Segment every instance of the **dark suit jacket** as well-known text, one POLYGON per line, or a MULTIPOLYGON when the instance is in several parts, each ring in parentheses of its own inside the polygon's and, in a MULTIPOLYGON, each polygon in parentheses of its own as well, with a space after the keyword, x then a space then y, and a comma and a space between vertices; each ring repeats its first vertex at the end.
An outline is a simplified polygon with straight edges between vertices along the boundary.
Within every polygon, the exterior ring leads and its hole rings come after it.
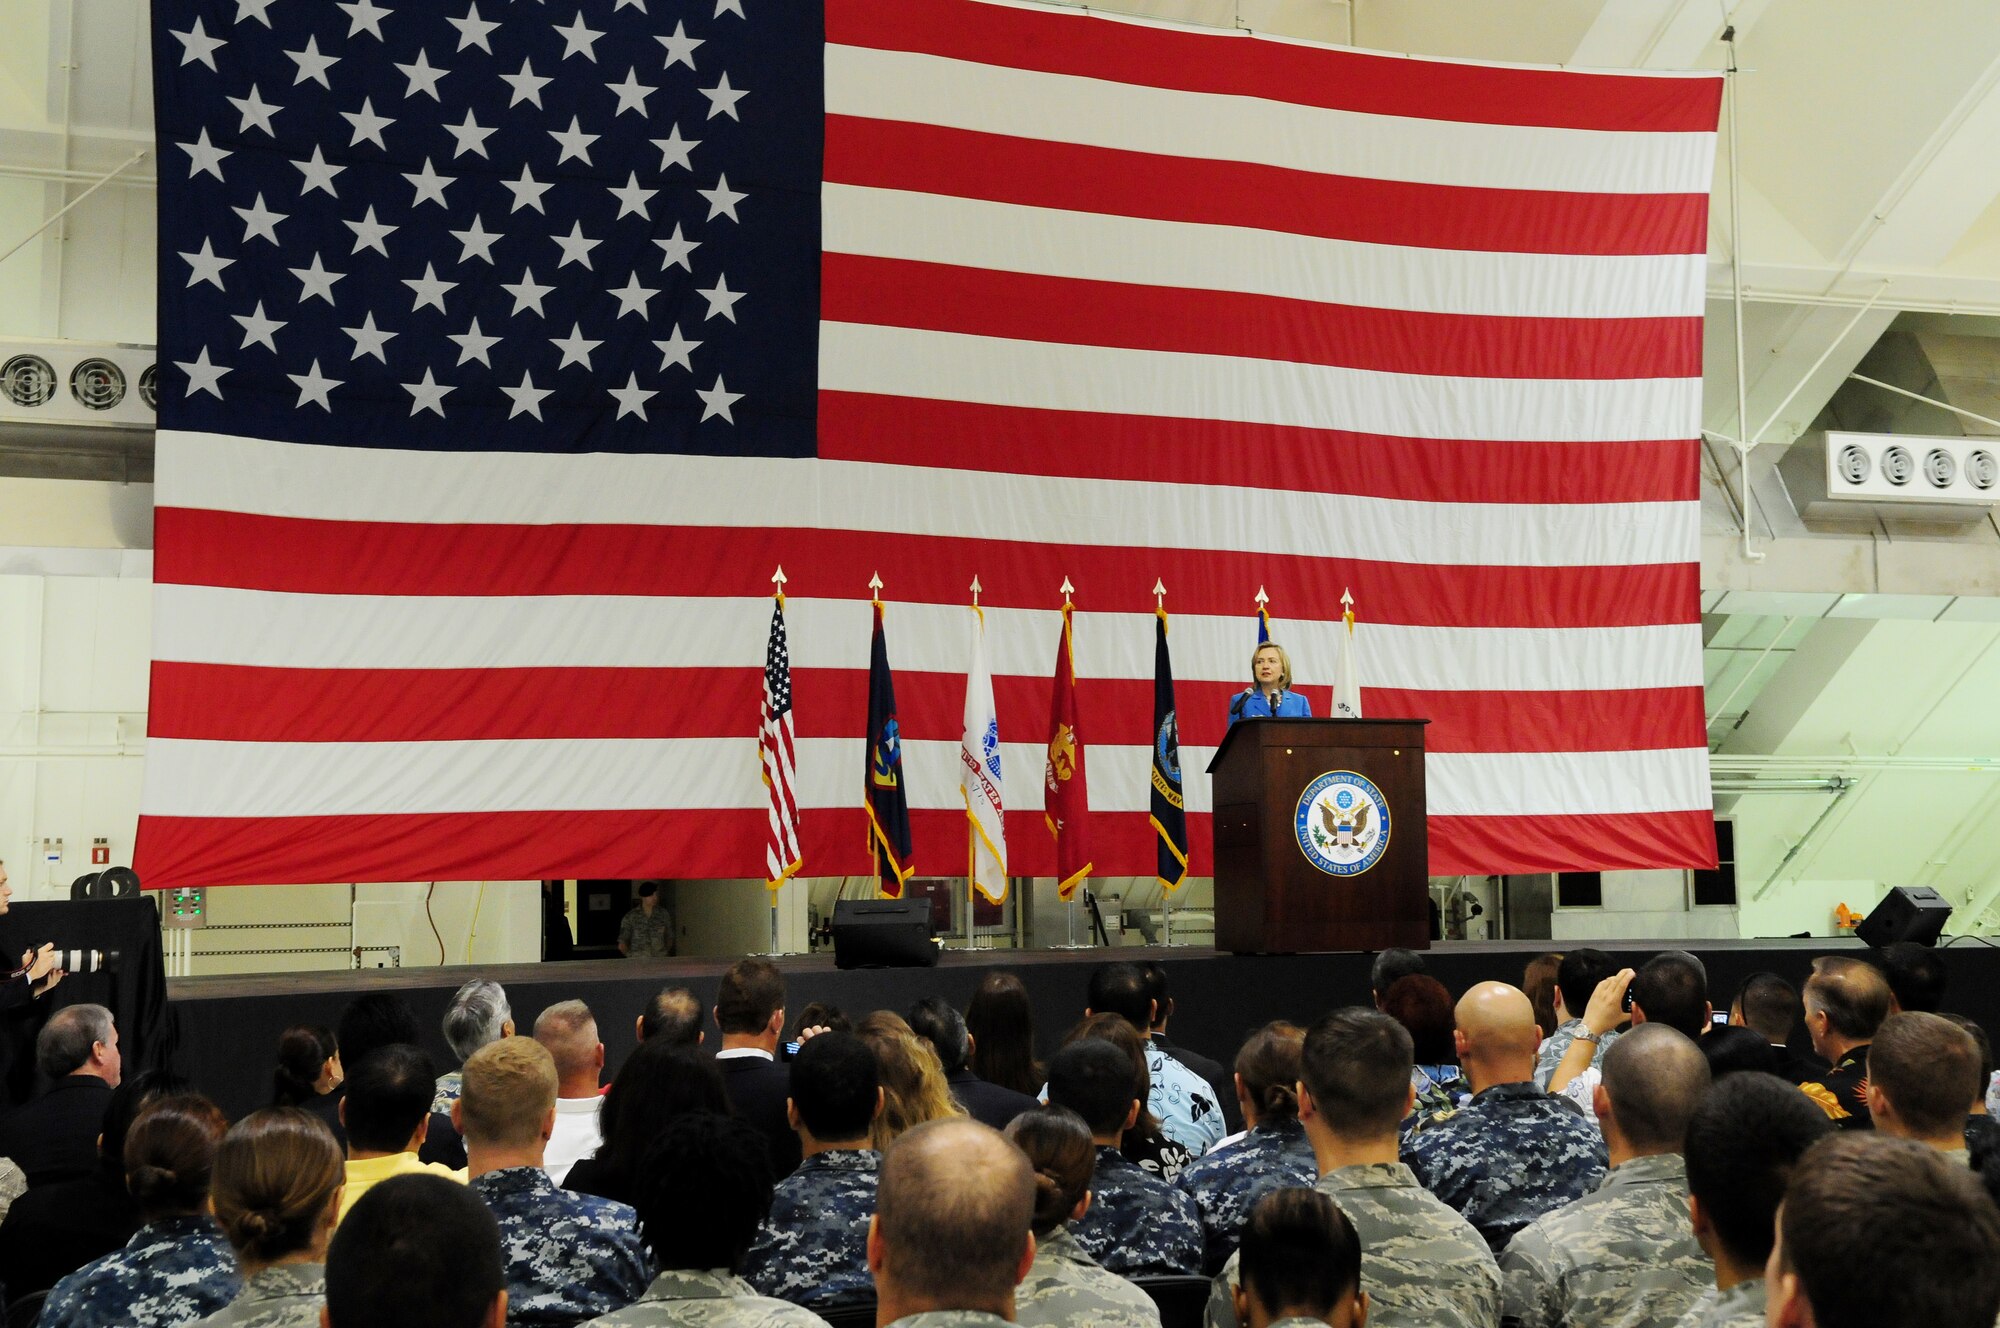
POLYGON ((0 1228, 0 1283, 4 1283, 6 1301, 51 1288, 57 1281, 95 1259, 123 1247, 140 1225, 138 1208, 126 1190, 121 1169, 102 1160, 90 1177, 33 1188, 14 1202, 0 1228))
POLYGON ((45 1094, 0 1117, 0 1156, 10 1157, 22 1169, 31 1187, 92 1176, 99 1166, 97 1138, 113 1089, 95 1075, 72 1074, 53 1084, 45 1094))
POLYGON ((1035 1098, 980 1079, 968 1069, 962 1069, 947 1078, 953 1095, 972 1117, 996 1129, 1003 1129, 1017 1115, 1040 1105, 1035 1098))
POLYGON ((1174 1044, 1163 1034, 1153 1034, 1151 1040, 1155 1046, 1203 1078, 1212 1088, 1221 1107, 1228 1130, 1232 1135, 1245 1129, 1234 1085, 1233 1071, 1211 1059, 1174 1044))
POLYGON ((735 1114, 765 1133, 775 1177, 782 1179, 797 1168, 802 1158, 801 1142, 788 1123, 786 1106, 789 1095, 789 1068, 758 1056, 719 1058, 714 1062, 722 1074, 735 1114))

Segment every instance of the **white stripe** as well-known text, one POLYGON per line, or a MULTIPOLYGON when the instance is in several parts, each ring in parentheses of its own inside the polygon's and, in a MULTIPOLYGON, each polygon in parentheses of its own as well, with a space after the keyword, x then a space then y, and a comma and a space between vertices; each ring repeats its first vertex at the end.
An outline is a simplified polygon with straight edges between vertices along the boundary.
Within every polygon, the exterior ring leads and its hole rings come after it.
MULTIPOLYGON (((331 596, 164 584, 155 587, 154 659, 281 668, 383 669, 612 668, 755 668, 762 662, 761 599, 661 597, 402 597, 331 596)), ((1364 686, 1414 690, 1578 690, 1701 686, 1700 625, 1546 629, 1415 627, 1363 622, 1355 630, 1370 671, 1364 686)), ((870 625, 868 602, 789 597, 793 668, 866 669, 870 625)), ((1153 614, 1077 612, 1074 650, 1079 677, 1144 679, 1152 677, 1153 614)), ((963 606, 893 603, 889 610, 889 648, 895 669, 964 675, 963 606)), ((1177 614, 1172 625, 1177 677, 1239 682, 1246 677, 1250 641, 1245 617, 1177 614)), ((1060 623, 1057 611, 987 607, 988 643, 994 676, 1048 677, 1060 623)), ((1284 620, 1279 629, 1302 684, 1323 685, 1331 676, 1341 621, 1284 620)))
POLYGON ((1704 309, 1705 255, 1570 255, 1413 248, 1205 223, 1167 221, 827 183, 822 190, 823 246, 828 252, 927 262, 1067 278, 1241 293, 1366 307, 1523 318, 1620 318, 1697 317, 1704 309))
POLYGON ((1175 156, 1251 162, 1331 174, 1473 187, 1619 193, 1706 193, 1711 186, 1715 147, 1713 132, 1621 132, 1433 120, 1313 107, 1257 97, 1183 91, 983 64, 924 54, 830 45, 826 49, 825 90, 827 113, 940 125, 974 131, 1175 156))
POLYGON ((819 386, 831 390, 1058 410, 1348 430, 1398 436, 1504 441, 1637 441, 1694 436, 1699 428, 1703 383, 1699 377, 1579 380, 1424 376, 1236 356, 1027 341, 877 325, 820 323, 819 386))
MULTIPOLYGON (((160 816, 284 816, 672 809, 754 809, 768 805, 748 740, 539 740, 394 744, 251 744, 154 738, 148 741, 145 814, 160 816)), ((1710 807, 1705 748, 1646 752, 1535 754, 1429 754, 1426 763, 1430 815, 1547 815, 1694 810, 1710 807)), ((859 804, 863 739, 800 739, 800 806, 839 809, 859 804)), ((1094 811, 1141 812, 1149 808, 1150 747, 1087 747, 1090 804, 1094 811)), ((906 785, 914 807, 963 810, 956 774, 959 742, 940 740, 904 743, 906 785)), ((1206 767, 1214 749, 1190 747, 1182 751, 1189 811, 1211 810, 1206 767)), ((1002 766, 1039 772, 1046 751, 1040 743, 1004 743, 1002 766)), ((1019 778, 1016 814, 1040 811, 1041 780, 1019 778)))
POLYGON ((1445 503, 1209 485, 1078 479, 814 460, 495 452, 447 453, 280 443, 223 435, 162 431, 158 436, 158 507, 220 510, 309 519, 452 524, 628 524, 880 530, 908 534, 1130 548, 1179 547, 1446 565, 1595 566, 1689 563, 1699 560, 1699 507, 1695 501, 1641 504, 1493 504, 1445 503))

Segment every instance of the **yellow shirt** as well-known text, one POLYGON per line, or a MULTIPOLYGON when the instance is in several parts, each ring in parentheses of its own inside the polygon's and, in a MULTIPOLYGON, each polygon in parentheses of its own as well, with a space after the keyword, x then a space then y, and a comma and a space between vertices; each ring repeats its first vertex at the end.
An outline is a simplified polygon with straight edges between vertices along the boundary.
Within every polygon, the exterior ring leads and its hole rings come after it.
POLYGON ((462 1184, 467 1182, 467 1171, 451 1169, 439 1164, 421 1162, 414 1152, 400 1152, 395 1154, 361 1160, 350 1160, 345 1163, 345 1188, 342 1198, 339 1216, 342 1220, 362 1195, 375 1184, 392 1177, 408 1174, 425 1174, 441 1176, 462 1184))

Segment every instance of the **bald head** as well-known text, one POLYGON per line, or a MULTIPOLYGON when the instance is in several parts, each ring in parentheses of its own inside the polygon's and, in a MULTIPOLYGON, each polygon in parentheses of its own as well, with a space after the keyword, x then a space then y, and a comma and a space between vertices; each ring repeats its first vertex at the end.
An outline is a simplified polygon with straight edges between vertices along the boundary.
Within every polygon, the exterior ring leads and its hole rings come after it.
POLYGON ((884 1154, 877 1188, 875 1226, 870 1243, 870 1264, 878 1282, 900 1302, 917 1302, 935 1309, 986 1309, 1011 1302, 1013 1292, 1026 1271, 1036 1186, 1036 1175, 1025 1154, 997 1131, 970 1118, 956 1117, 923 1124, 900 1135, 884 1154))
POLYGON ((1888 1015, 1892 996, 1886 979, 1874 965, 1842 956, 1829 956, 1814 960, 1814 970, 1802 992, 1808 1030, 1818 1053, 1835 1060, 1852 1047, 1869 1042, 1888 1015))
POLYGON ((1610 1126, 1620 1134, 1631 1151, 1637 1154, 1679 1152, 1683 1150, 1688 1126, 1712 1082, 1707 1059, 1693 1040, 1663 1023, 1649 1022, 1637 1025, 1605 1052, 1601 1088, 1606 1099, 1610 1126))
POLYGON ((1530 1079, 1540 1038, 1530 999, 1517 987, 1498 982, 1483 982, 1469 989, 1457 1004, 1455 1014, 1457 1051, 1464 1066, 1478 1088, 1530 1079))

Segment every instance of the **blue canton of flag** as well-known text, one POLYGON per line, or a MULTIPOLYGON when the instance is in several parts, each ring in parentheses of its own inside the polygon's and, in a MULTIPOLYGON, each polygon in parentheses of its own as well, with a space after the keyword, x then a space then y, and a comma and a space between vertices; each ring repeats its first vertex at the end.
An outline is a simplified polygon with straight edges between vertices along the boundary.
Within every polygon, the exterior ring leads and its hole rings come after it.
POLYGON ((420 449, 812 455, 823 93, 795 71, 816 66, 824 27, 817 6, 636 0, 541 7, 490 0, 323 4, 297 0, 161 0, 154 6, 160 165, 160 277, 161 427, 288 441, 420 449))

